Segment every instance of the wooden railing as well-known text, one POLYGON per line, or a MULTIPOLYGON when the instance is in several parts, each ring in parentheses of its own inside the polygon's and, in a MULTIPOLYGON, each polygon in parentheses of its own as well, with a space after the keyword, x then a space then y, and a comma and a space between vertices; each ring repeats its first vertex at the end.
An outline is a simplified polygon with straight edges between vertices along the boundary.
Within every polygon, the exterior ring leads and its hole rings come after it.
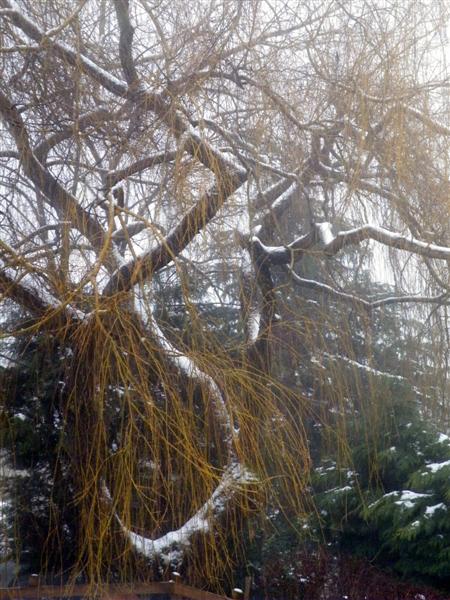
POLYGON ((37 600, 45 598, 71 598, 75 597, 88 598, 100 598, 104 600, 138 600, 139 596, 165 595, 174 599, 185 598, 191 600, 236 600, 244 597, 242 591, 237 589, 233 590, 232 598, 216 594, 183 584, 178 576, 167 582, 156 582, 129 584, 108 584, 95 586, 87 584, 81 584, 61 586, 41 585, 39 579, 32 580, 27 587, 18 587, 0 588, 0 600, 37 600))

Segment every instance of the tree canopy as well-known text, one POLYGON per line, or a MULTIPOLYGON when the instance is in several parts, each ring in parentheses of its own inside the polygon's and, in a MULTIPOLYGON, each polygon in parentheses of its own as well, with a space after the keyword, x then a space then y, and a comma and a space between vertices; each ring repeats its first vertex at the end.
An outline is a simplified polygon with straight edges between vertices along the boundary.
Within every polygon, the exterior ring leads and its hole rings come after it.
MULTIPOLYGON (((309 425, 331 407, 316 392, 331 380, 329 395, 338 408, 354 400, 344 373, 347 366, 377 375, 382 370, 420 385, 425 375, 431 391, 424 409, 444 416, 450 294, 449 163, 450 110, 445 55, 449 16, 444 2, 329 1, 137 0, 42 2, 0 0, 2 144, 0 150, 0 290, 4 303, 4 334, 40 347, 46 339, 58 368, 49 406, 57 436, 53 469, 66 469, 81 534, 75 545, 73 575, 82 570, 92 582, 146 563, 178 564, 189 554, 192 572, 215 578, 227 562, 225 549, 238 545, 241 520, 275 493, 298 511, 306 510, 310 460, 309 425), (387 360, 382 323, 396 325, 398 347, 387 360), (416 363, 407 362, 408 341, 419 335, 424 347, 416 363), (11 319, 11 302, 20 308, 11 319)), ((49 374, 44 360, 38 377, 49 374)))

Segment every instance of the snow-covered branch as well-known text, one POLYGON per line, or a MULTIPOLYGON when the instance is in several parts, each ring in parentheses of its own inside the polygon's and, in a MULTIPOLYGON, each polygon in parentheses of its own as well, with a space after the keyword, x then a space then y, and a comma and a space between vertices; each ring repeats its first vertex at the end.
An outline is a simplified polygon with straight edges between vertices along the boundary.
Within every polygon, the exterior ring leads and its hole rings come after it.
POLYGON ((33 282, 29 275, 19 275, 15 273, 9 268, 0 268, 0 292, 3 297, 7 297, 21 306, 35 318, 40 320, 42 327, 51 328, 57 325, 65 328, 83 319, 84 315, 81 311, 74 309, 66 303, 63 303, 46 292, 44 287, 33 282))
POLYGON ((206 192, 200 198, 197 202, 158 245, 122 266, 113 274, 104 290, 104 295, 111 296, 118 292, 128 290, 139 281, 144 281, 152 276, 152 274, 164 267, 177 257, 192 240, 212 219, 228 197, 242 184, 247 175, 242 173, 231 176, 222 182, 216 183, 206 192))
POLYGON ((335 355, 324 352, 323 355, 327 360, 332 361, 342 362, 350 367, 360 370, 366 374, 372 376, 384 377, 390 379, 400 381, 405 381, 404 377, 375 369, 369 366, 349 358, 342 355, 335 355))
MULTIPOLYGON (((72 226, 80 231, 91 243, 93 247, 99 253, 108 247, 109 243, 106 233, 96 220, 87 212, 83 208, 74 196, 64 188, 40 162, 32 151, 27 130, 24 122, 15 105, 0 90, 0 112, 5 120, 16 143, 20 156, 23 169, 26 174, 45 197, 48 204, 53 207, 64 220, 70 220, 72 226)), ((109 253, 107 263, 110 268, 118 267, 113 253, 109 253)))
POLYGON ((365 240, 371 239, 378 242, 391 247, 403 250, 429 258, 445 260, 450 259, 450 247, 441 246, 415 239, 415 238, 402 235, 396 232, 392 232, 388 230, 378 226, 368 224, 351 230, 340 232, 330 241, 324 247, 324 253, 329 256, 334 255, 347 246, 352 245, 356 245, 365 240))
POLYGON ((450 305, 450 296, 445 293, 435 296, 413 295, 391 296, 382 298, 375 300, 368 300, 343 291, 338 290, 322 282, 301 277, 287 266, 286 269, 295 284, 302 288, 311 289, 337 301, 348 303, 354 307, 369 312, 375 309, 395 304, 425 304, 450 305))
MULTIPOLYGON (((183 552, 190 544, 191 538, 196 534, 204 534, 214 527, 217 520, 226 510, 230 501, 248 485, 255 481, 254 477, 247 469, 236 463, 226 468, 219 482, 209 498, 192 517, 187 520, 181 527, 158 538, 151 538, 136 533, 124 525, 121 519, 116 515, 121 528, 135 551, 150 559, 161 557, 166 563, 181 562, 183 552)), ((110 497, 109 492, 105 489, 105 497, 110 497)))
POLYGON ((0 0, 0 5, 9 11, 6 13, 16 27, 20 28, 29 37, 40 44, 42 48, 51 49, 59 56, 69 64, 73 66, 81 66, 84 72, 89 75, 111 93, 123 97, 127 96, 128 88, 127 84, 100 67, 82 53, 74 50, 64 43, 53 39, 45 32, 32 20, 26 16, 15 0, 0 0))
POLYGON ((228 451, 230 457, 234 457, 235 453, 234 445, 235 437, 238 433, 233 424, 231 415, 226 404, 222 391, 214 379, 200 368, 192 358, 178 349, 167 338, 162 331, 152 313, 149 305, 144 300, 140 291, 136 287, 134 298, 135 309, 148 329, 151 339, 156 343, 163 354, 177 369, 181 374, 196 382, 199 385, 208 393, 208 397, 214 412, 217 424, 222 431, 223 439, 228 451))
POLYGON ((379 226, 371 225, 364 225, 350 230, 339 232, 334 236, 331 223, 317 223, 310 233, 300 237, 286 246, 265 246, 256 235, 251 239, 251 244, 259 249, 269 262, 273 264, 286 264, 292 260, 292 253, 297 253, 313 248, 327 256, 333 256, 346 247, 352 245, 357 245, 366 240, 370 239, 391 247, 432 259, 445 260, 450 260, 450 247, 437 245, 391 231, 379 226))

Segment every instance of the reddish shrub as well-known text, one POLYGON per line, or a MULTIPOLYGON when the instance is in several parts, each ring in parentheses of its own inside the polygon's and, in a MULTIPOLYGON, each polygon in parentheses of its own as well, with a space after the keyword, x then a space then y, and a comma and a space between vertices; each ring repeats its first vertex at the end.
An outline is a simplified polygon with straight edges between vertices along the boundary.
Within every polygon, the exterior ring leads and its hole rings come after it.
POLYGON ((450 600, 450 594, 439 592, 429 587, 401 581, 367 562, 346 556, 333 556, 322 548, 308 553, 304 551, 295 555, 276 560, 265 566, 262 577, 258 583, 259 593, 255 594, 255 599, 263 597, 272 600, 450 600))

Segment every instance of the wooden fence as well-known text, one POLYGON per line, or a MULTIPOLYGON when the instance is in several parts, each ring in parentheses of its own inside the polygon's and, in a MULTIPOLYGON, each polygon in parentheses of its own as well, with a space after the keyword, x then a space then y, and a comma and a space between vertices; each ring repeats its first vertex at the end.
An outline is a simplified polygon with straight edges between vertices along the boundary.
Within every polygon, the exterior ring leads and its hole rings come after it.
POLYGON ((232 597, 223 596, 183 584, 178 576, 167 582, 152 582, 148 583, 100 585, 96 587, 88 584, 81 584, 66 586, 59 586, 41 585, 38 578, 27 587, 18 587, 0 588, 0 600, 38 600, 48 598, 98 598, 102 600, 139 600, 139 596, 146 596, 163 595, 172 599, 184 598, 190 600, 236 600, 244 597, 243 591, 237 589, 233 590, 232 597))

